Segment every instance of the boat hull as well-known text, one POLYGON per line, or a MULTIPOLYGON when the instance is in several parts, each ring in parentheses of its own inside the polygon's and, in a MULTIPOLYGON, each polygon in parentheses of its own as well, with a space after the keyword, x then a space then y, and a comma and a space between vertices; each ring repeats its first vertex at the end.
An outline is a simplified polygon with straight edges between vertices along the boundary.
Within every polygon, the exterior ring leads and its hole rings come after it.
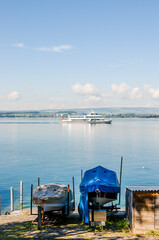
POLYGON ((91 120, 90 119, 84 120, 74 120, 70 119, 72 120, 66 119, 65 119, 61 121, 63 122, 61 123, 65 123, 78 124, 111 124, 112 122, 112 120, 93 120, 95 119, 91 120))
MULTIPOLYGON (((43 206, 44 212, 61 211, 66 210, 66 208, 67 204, 65 203, 61 203, 59 204, 44 204, 43 206)), ((69 210, 72 211, 73 209, 73 201, 70 201, 69 204, 69 210)))
POLYGON ((91 192, 93 193, 88 193, 88 201, 92 203, 93 205, 93 203, 99 205, 97 206, 101 207, 106 204, 113 201, 117 200, 117 193, 99 192, 101 193, 91 192))
POLYGON ((93 124, 111 124, 112 122, 112 120, 91 120, 90 123, 93 124))
MULTIPOLYGON (((68 208, 68 191, 67 186, 60 184, 47 184, 39 186, 37 189, 36 188, 33 194, 33 202, 36 207, 41 206, 43 207, 44 211, 44 212, 55 211, 59 211, 68 208)), ((73 199, 73 195, 71 189, 69 189, 69 211, 71 211, 73 208, 73 203, 74 203, 73 199)))

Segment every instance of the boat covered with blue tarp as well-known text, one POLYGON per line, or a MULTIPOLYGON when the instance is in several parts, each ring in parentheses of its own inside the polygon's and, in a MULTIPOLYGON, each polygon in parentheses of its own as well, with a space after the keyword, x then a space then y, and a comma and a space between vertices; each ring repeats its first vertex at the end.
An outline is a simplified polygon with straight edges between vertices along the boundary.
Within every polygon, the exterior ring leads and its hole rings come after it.
POLYGON ((80 198, 80 202, 78 207, 79 213, 81 217, 83 222, 88 223, 89 223, 89 205, 96 202, 100 205, 99 206, 115 200, 117 199, 117 194, 120 193, 120 185, 119 183, 115 172, 111 170, 102 167, 102 166, 98 166, 94 168, 86 171, 80 185, 80 190, 81 194, 80 198))

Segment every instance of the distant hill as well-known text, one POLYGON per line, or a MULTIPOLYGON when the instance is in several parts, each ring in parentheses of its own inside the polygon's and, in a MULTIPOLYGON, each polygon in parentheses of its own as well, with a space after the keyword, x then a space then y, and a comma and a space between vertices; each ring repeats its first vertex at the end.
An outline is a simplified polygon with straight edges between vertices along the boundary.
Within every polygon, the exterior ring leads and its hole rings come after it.
POLYGON ((113 108, 91 108, 69 109, 55 109, 45 110, 42 112, 62 112, 74 112, 83 113, 87 113, 91 110, 93 109, 95 112, 100 113, 112 114, 116 113, 121 113, 125 114, 127 113, 144 114, 159 114, 159 108, 152 108, 136 107, 120 107, 115 107, 113 108))
POLYGON ((35 111, 0 111, 0 116, 1 118, 8 117, 59 117, 59 114, 62 114, 64 116, 68 116, 68 114, 81 113, 86 114, 92 110, 93 110, 98 113, 100 113, 106 115, 113 115, 119 117, 123 114, 124 115, 129 115, 129 117, 133 116, 134 113, 135 117, 137 115, 141 115, 146 116, 153 115, 159 115, 159 108, 150 108, 136 107, 130 108, 126 107, 120 108, 115 107, 113 108, 96 108, 90 109, 92 108, 68 109, 54 109, 35 111))

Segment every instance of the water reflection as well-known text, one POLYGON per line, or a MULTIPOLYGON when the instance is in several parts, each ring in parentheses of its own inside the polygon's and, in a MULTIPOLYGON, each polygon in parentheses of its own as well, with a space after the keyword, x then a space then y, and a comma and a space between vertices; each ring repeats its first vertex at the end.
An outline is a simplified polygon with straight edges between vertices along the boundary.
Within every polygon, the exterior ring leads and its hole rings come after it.
POLYGON ((19 124, 19 122, 10 124, 11 123, 0 124, 0 130, 1 134, 0 143, 0 162, 1 166, 0 183, 0 196, 1 194, 1 188, 5 189, 9 189, 11 185, 19 191, 19 184, 20 180, 24 180, 24 187, 26 194, 26 204, 30 190, 30 184, 33 183, 36 188, 38 176, 41 178, 41 183, 61 182, 66 184, 71 183, 73 175, 75 177, 76 191, 77 198, 79 197, 80 169, 86 170, 101 165, 116 172, 119 179, 120 165, 120 157, 124 157, 123 167, 122 190, 122 205, 124 205, 124 187, 132 185, 156 185, 159 181, 158 169, 159 167, 159 152, 158 148, 159 136, 158 132, 159 128, 159 121, 151 119, 147 120, 137 119, 114 119, 111 125, 101 124, 102 125, 80 124, 63 124, 60 122, 55 122, 51 119, 43 122, 41 119, 32 123, 29 119, 29 123, 19 124))

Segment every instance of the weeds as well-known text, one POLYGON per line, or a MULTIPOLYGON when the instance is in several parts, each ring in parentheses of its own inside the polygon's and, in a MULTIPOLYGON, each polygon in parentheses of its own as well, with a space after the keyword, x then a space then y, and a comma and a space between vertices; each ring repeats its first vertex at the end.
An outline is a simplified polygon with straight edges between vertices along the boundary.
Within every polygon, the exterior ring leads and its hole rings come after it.
POLYGON ((159 236, 159 232, 152 230, 149 231, 145 233, 147 234, 145 235, 150 236, 159 236))
POLYGON ((130 225, 129 221, 123 219, 119 219, 115 218, 113 219, 108 219, 106 223, 105 229, 110 230, 114 230, 112 231, 118 230, 118 231, 120 230, 124 232, 129 232, 130 230, 130 225))

